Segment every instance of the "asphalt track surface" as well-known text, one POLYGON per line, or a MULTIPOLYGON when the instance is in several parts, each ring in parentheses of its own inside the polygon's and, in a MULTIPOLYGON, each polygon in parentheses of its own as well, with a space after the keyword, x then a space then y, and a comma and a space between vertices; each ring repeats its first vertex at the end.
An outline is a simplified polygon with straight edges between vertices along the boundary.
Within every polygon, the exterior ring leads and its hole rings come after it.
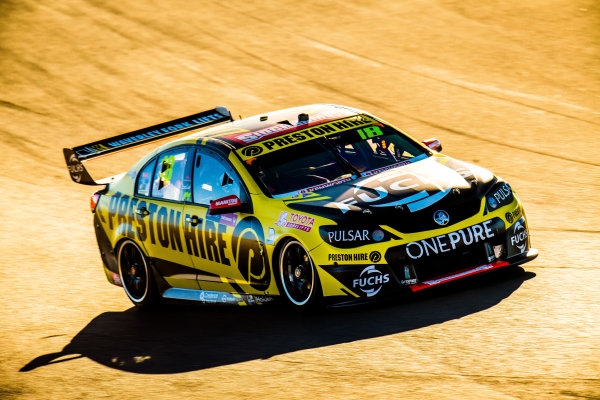
MULTIPOLYGON (((49 399, 100 398, 271 398, 600 399, 600 162, 597 157, 600 134, 600 3, 596 0, 512 0, 497 2, 474 0, 344 1, 289 0, 252 2, 2 0, 0 12, 0 398, 49 399), (390 304, 300 316, 283 307, 240 308, 169 305, 149 315, 135 311, 122 290, 105 282, 87 205, 92 190, 69 181, 61 149, 201 111, 219 103, 244 116, 318 101, 364 107, 421 139, 439 137, 448 155, 487 167, 510 182, 525 204, 532 240, 541 256, 522 268, 390 304)), ((97 167, 120 172, 138 156, 128 154, 97 167)))

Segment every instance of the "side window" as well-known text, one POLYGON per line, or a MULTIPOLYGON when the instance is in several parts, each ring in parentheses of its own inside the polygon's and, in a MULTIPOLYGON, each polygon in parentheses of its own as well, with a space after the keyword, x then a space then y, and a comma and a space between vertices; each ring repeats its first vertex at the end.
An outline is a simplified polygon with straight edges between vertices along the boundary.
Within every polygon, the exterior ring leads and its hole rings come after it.
POLYGON ((209 205, 211 201, 230 195, 235 195, 244 201, 242 188, 237 175, 230 166, 228 162, 215 153, 197 151, 193 178, 193 198, 195 203, 205 205, 209 205))
POLYGON ((152 188, 152 196, 170 200, 185 201, 189 201, 191 196, 191 186, 190 169, 188 162, 190 151, 188 146, 183 148, 179 148, 165 152, 159 155, 157 159, 158 163, 155 170, 152 188))
POLYGON ((156 163, 156 159, 154 159, 149 163, 143 167, 138 176, 136 191, 138 195, 146 196, 150 196, 150 193, 152 181, 152 177, 156 163))

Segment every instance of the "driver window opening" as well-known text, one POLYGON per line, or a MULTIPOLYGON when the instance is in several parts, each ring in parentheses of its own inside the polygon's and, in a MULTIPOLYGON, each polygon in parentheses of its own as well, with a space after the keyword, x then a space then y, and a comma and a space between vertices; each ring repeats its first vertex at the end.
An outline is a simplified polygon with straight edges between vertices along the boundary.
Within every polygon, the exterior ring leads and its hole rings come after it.
POLYGON ((195 203, 210 206, 210 202, 229 195, 237 195, 241 200, 241 187, 239 183, 238 178, 231 173, 229 168, 221 160, 210 154, 198 154, 195 164, 193 190, 193 199, 195 203))

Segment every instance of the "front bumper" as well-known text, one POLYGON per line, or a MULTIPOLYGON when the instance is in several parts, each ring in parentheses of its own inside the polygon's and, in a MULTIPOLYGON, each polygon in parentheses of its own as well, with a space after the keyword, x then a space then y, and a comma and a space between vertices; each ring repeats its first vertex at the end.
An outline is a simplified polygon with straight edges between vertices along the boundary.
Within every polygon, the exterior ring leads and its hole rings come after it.
POLYGON ((523 264, 537 258, 538 251, 530 248, 530 244, 526 221, 524 216, 508 227, 498 217, 463 229, 437 236, 387 248, 383 257, 372 257, 377 251, 371 252, 365 264, 341 265, 335 262, 331 265, 321 265, 321 268, 346 287, 348 296, 334 296, 324 298, 328 304, 349 304, 370 302, 395 294, 408 294, 473 276, 512 266, 523 264), (481 228, 475 229, 478 224, 481 228))

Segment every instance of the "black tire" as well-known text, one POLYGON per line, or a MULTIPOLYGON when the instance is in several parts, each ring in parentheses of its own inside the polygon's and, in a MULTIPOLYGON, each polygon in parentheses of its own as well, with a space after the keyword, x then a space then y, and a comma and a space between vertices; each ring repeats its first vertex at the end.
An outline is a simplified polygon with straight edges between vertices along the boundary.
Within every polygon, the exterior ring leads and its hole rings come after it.
POLYGON ((281 295, 286 298, 287 302, 293 307, 299 311, 303 311, 312 310, 321 306, 322 300, 322 293, 319 278, 313 262, 308 252, 300 242, 296 240, 290 240, 282 246, 280 254, 278 271, 281 295))
POLYGON ((126 240, 119 246, 118 257, 119 273, 123 287, 128 297, 137 308, 149 309, 159 303, 159 297, 153 275, 143 252, 137 244, 130 240, 126 240))

